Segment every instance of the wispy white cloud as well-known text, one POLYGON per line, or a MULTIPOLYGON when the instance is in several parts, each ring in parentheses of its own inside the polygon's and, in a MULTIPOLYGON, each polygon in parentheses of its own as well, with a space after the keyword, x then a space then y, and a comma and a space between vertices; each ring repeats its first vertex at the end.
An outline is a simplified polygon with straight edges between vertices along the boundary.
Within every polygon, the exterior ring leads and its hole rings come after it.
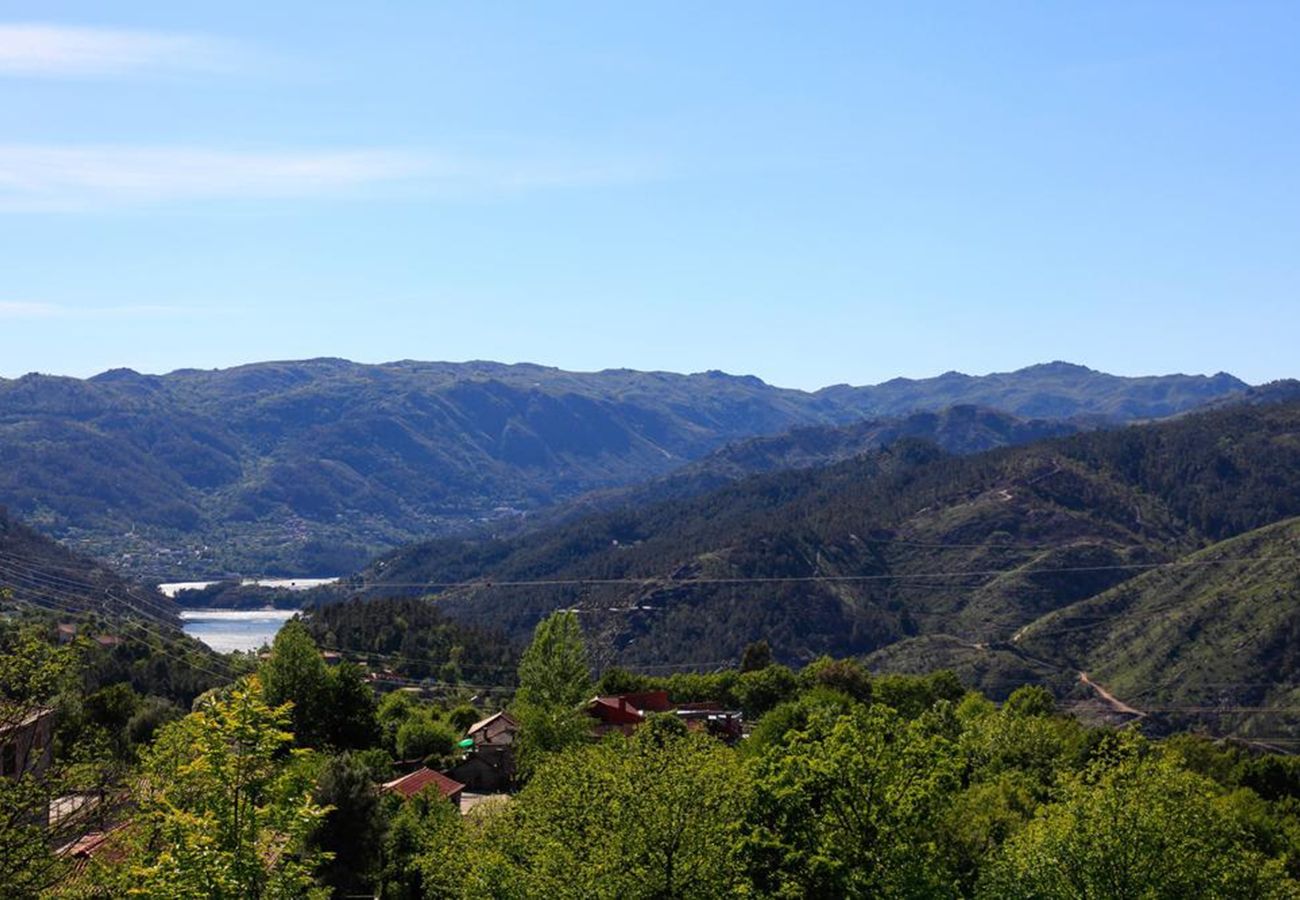
POLYGON ((0 212, 43 211, 73 211, 203 200, 285 198, 343 194, 378 185, 401 183, 407 196, 444 196, 576 188, 646 180, 655 176, 654 168, 634 162, 565 159, 556 157, 517 159, 499 156, 434 154, 372 149, 288 152, 252 152, 170 147, 0 145, 0 212))
POLYGON ((26 319, 93 320, 145 318, 160 318, 206 314, 211 311, 200 308, 146 304, 91 307, 82 307, 51 303, 24 301, 0 301, 0 320, 26 319))
POLYGON ((248 53, 231 43, 204 36, 153 31, 70 26, 35 23, 0 23, 0 75, 53 77, 116 75, 142 70, 214 71, 231 70, 248 61, 248 53))

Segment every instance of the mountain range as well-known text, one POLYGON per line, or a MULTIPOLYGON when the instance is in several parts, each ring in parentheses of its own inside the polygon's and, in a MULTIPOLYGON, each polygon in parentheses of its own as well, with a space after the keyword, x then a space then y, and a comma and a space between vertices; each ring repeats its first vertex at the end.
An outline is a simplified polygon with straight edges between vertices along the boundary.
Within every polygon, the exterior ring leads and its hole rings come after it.
MULTIPOLYGON (((782 465, 801 453, 809 465, 845 456, 884 438, 881 422, 965 404, 993 408, 1018 419, 1068 421, 1073 428, 1167 416, 1243 394, 1249 387, 1230 375, 1123 378, 1060 362, 976 378, 952 372, 932 379, 898 379, 871 387, 833 386, 813 393, 773 387, 756 378, 713 372, 690 375, 622 370, 578 374, 530 364, 398 362, 375 365, 320 359, 154 375, 116 369, 86 380, 33 374, 0 382, 0 501, 38 529, 129 572, 167 580, 225 574, 333 574, 354 569, 375 554, 417 539, 478 526, 502 529, 520 517, 587 494, 659 479, 734 442, 809 427, 823 431, 734 448, 682 478, 714 479, 707 466, 729 467, 732 474, 782 465), (756 466, 746 453, 770 460, 756 466)), ((1017 439, 1014 430, 976 440, 968 450, 1017 439)))

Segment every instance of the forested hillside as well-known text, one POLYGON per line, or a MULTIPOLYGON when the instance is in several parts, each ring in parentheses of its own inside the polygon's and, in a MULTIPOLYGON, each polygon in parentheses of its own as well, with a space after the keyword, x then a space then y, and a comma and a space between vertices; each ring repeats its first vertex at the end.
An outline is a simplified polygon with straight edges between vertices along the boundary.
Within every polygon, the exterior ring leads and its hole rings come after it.
POLYGON ((474 524, 500 522, 592 490, 627 485, 667 473, 734 440, 811 425, 835 425, 974 402, 1026 417, 1099 417, 1113 421, 1166 415, 1239 393, 1246 385, 1227 375, 1120 378, 1061 363, 984 377, 954 375, 861 388, 834 387, 813 393, 774 388, 753 377, 616 370, 584 374, 531 365, 401 362, 372 366, 323 358, 304 362, 264 363, 217 371, 181 370, 161 377, 117 369, 87 380, 33 375, 0 382, 0 500, 41 530, 129 571, 170 580, 224 574, 334 574, 359 566, 377 551, 474 524))
POLYGON ((1063 436, 1103 425, 1108 421, 1097 416, 1066 419, 1025 419, 993 409, 969 405, 960 405, 933 411, 916 412, 905 416, 867 419, 847 425, 802 427, 774 435, 765 435, 731 443, 664 476, 638 485, 587 494, 573 504, 556 509, 556 514, 572 516, 576 512, 649 504, 669 499, 699 495, 745 477, 784 470, 823 466, 879 450, 905 438, 929 441, 950 454, 968 454, 1006 446, 1015 446, 1055 436, 1063 436))
MULTIPOLYGON (((709 664, 735 655, 750 640, 767 638, 781 659, 796 662, 827 652, 843 655, 877 651, 874 662, 906 670, 952 663, 1000 697, 1019 683, 1051 676, 1070 686, 1086 664, 1109 674, 1151 652, 1141 642, 1124 651, 1092 632, 1106 656, 1077 652, 1066 638, 1016 648, 1011 636, 1045 615, 1069 616, 1080 602, 1114 605, 1149 581, 1163 585, 1150 596, 1170 601, 1171 587, 1157 580, 1176 576, 1225 604, 1246 601, 1233 582, 1269 594, 1280 613, 1295 599, 1292 582, 1265 575, 1278 569, 1223 569, 1221 587, 1190 563, 1198 552, 1256 555, 1250 542, 1218 544, 1300 514, 1300 403, 1234 407, 1167 422, 1085 434, 963 457, 946 454, 932 444, 903 439, 888 448, 828 467, 758 476, 698 497, 612 511, 509 540, 433 541, 382 558, 350 586, 361 594, 431 594, 448 614, 525 634, 543 613, 559 607, 577 607, 604 660, 709 664)), ((1263 679, 1285 677, 1291 666, 1278 625, 1242 612, 1234 625, 1255 648, 1254 666, 1263 679)), ((1176 640, 1167 633, 1169 623, 1132 599, 1133 617, 1177 645, 1214 631, 1205 623, 1192 625, 1176 640)), ((1238 648, 1208 644, 1188 653, 1204 660, 1238 648)), ((1284 540, 1266 530, 1258 539, 1284 540)))
POLYGON ((95 613, 111 618, 142 616, 168 626, 179 627, 177 613, 172 601, 155 591, 123 577, 102 563, 76 553, 13 519, 5 508, 0 507, 0 587, 9 591, 8 602, 43 611, 64 614, 95 613))

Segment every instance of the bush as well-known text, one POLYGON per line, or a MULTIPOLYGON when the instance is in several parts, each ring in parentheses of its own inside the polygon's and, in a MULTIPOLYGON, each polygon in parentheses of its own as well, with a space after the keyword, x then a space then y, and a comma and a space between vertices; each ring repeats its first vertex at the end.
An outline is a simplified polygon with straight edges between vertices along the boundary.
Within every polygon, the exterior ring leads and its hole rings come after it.
POLYGON ((398 757, 403 760, 424 759, 449 756, 455 748, 458 736, 451 725, 445 722, 435 720, 426 713, 410 716, 397 730, 396 741, 398 757))

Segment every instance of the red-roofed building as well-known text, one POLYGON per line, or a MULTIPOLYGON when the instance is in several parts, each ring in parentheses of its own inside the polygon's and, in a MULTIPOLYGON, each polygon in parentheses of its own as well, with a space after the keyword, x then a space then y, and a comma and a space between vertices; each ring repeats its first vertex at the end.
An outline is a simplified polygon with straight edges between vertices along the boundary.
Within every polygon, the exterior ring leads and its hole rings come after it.
POLYGON ((628 735, 652 713, 673 713, 691 729, 709 733, 729 742, 739 739, 741 732, 741 717, 739 712, 727 711, 715 703, 691 703, 673 706, 666 691, 647 692, 595 697, 586 706, 586 712, 596 720, 594 731, 598 737, 616 730, 628 735))
POLYGON ((669 712, 672 708, 667 691, 646 692, 607 696, 598 696, 589 701, 586 708, 587 713, 597 719, 596 734, 603 734, 613 730, 618 730, 628 733, 643 721, 648 713, 669 712))
POLYGON ((57 849, 56 855, 70 863, 70 868, 65 876, 64 887, 70 886, 85 875, 87 869, 93 861, 111 865, 122 862, 127 858, 129 850, 125 838, 130 827, 129 823, 120 823, 102 831, 91 832, 57 849))
POLYGON ((421 767, 412 773, 382 784, 383 792, 399 795, 405 800, 431 788, 435 788, 458 808, 465 785, 427 767, 421 767))

